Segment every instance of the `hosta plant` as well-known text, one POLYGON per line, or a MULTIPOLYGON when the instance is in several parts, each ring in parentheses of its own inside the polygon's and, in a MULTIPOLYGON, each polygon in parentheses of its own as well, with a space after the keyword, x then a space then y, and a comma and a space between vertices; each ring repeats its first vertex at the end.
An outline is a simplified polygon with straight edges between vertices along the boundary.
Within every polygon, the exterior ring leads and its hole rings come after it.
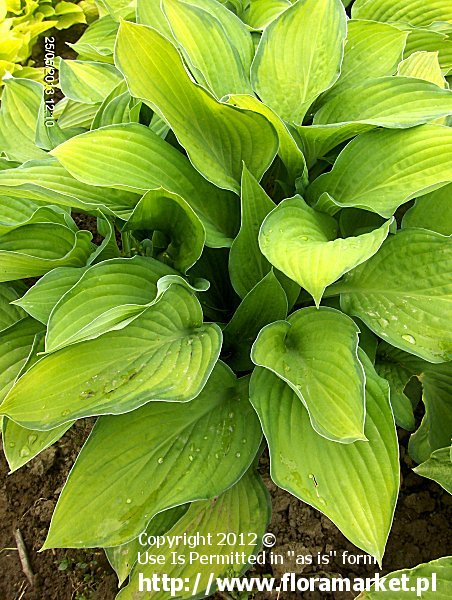
MULTIPOLYGON (((121 583, 120 600, 137 597, 138 571, 150 575, 152 566, 135 567, 139 533, 232 532, 255 535, 249 553, 257 552, 269 519, 268 496, 254 468, 266 444, 275 483, 328 516, 354 545, 382 562, 399 490, 399 450, 396 426, 411 432, 408 450, 420 474, 451 490, 452 269, 452 96, 447 78, 452 69, 452 5, 449 0, 433 0, 427 7, 414 0, 358 0, 346 8, 340 0, 260 0, 225 2, 210 0, 140 0, 136 3, 103 0, 103 14, 74 45, 79 59, 60 61, 60 83, 64 96, 52 127, 44 126, 40 83, 9 78, 0 114, 0 309, 0 387, 4 450, 13 471, 60 438, 77 419, 98 417, 58 500, 45 547, 104 547, 121 583), (92 216, 98 232, 79 230, 77 212, 92 216)), ((220 576, 232 567, 202 566, 199 590, 205 588, 210 573, 220 576)), ((200 566, 174 565, 170 574, 190 578, 200 566)), ((229 553, 241 548, 232 544, 205 548, 211 554, 229 553)))

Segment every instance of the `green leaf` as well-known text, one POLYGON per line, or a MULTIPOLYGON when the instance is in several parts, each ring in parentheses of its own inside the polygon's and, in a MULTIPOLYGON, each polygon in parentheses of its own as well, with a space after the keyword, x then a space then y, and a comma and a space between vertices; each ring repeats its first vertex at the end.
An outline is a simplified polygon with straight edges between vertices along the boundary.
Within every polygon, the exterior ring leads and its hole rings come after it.
POLYGON ((231 320, 223 330, 224 342, 224 352, 231 367, 238 371, 252 370, 253 366, 250 356, 251 347, 262 327, 274 321, 285 319, 287 315, 288 305, 286 294, 276 276, 270 271, 245 297, 234 314, 231 320))
POLYGON ((119 24, 108 15, 99 19, 90 25, 83 33, 76 43, 67 43, 77 54, 82 55, 86 60, 101 62, 113 62, 113 54, 114 46, 119 24))
MULTIPOLYGON (((239 482, 214 501, 200 502, 193 503, 182 519, 168 532, 167 536, 178 536, 182 540, 191 540, 190 536, 199 534, 204 543, 200 543, 196 551, 203 556, 210 556, 220 558, 208 565, 202 565, 197 561, 189 561, 191 548, 187 542, 177 545, 177 553, 186 557, 183 565, 175 564, 171 560, 171 550, 167 545, 163 551, 167 566, 166 573, 171 578, 181 578, 185 581, 198 581, 195 596, 192 588, 178 592, 178 596, 181 600, 202 597, 214 591, 209 585, 210 578, 239 575, 244 572, 247 566, 248 556, 257 554, 261 546, 261 541, 270 518, 269 496, 259 476, 250 470, 239 482), (238 557, 244 548, 239 542, 244 539, 249 541, 243 562, 236 559, 230 565, 227 557, 238 557), (227 538, 224 545, 220 545, 222 532, 235 532, 235 543, 231 543, 231 538, 227 538), (211 544, 207 542, 210 533, 211 544)), ((119 593, 117 600, 131 600, 136 597, 140 573, 145 577, 152 577, 155 569, 152 565, 138 566, 132 572, 129 585, 119 593)), ((166 600, 167 592, 158 591, 147 594, 153 600, 166 600)))
POLYGON ((118 35, 116 47, 116 62, 126 79, 132 94, 142 99, 169 124, 180 143, 184 146, 193 165, 210 181, 220 187, 238 192, 243 161, 256 178, 260 179, 273 160, 278 148, 278 140, 273 126, 261 115, 217 102, 209 93, 192 82, 175 47, 154 29, 122 21, 118 35))
POLYGON ((419 51, 438 52, 438 57, 441 69, 446 74, 452 70, 452 41, 451 37, 447 35, 447 29, 444 31, 438 31, 433 24, 431 28, 417 28, 406 26, 408 33, 408 37, 404 52, 404 58, 407 58, 414 53, 419 51))
POLYGON ((341 307, 348 314, 358 316, 371 330, 394 346, 434 363, 452 359, 452 330, 449 317, 452 287, 449 275, 452 267, 452 248, 449 238, 436 233, 420 229, 405 229, 389 237, 375 256, 346 275, 336 287, 336 291, 341 293, 341 307))
POLYGON ((452 185, 449 184, 416 200, 414 206, 407 211, 404 216, 402 222, 402 227, 407 228, 414 227, 423 228, 440 233, 444 235, 450 235, 452 231, 452 185))
POLYGON ((95 104, 103 101, 110 93, 122 80, 122 76, 114 66, 106 63, 75 60, 66 60, 62 59, 59 68, 60 84, 63 94, 70 99, 79 102, 89 104, 95 104))
POLYGON ((239 216, 236 200, 232 194, 218 189, 204 179, 192 166, 186 157, 148 128, 142 125, 132 123, 110 126, 75 137, 54 149, 52 153, 72 175, 86 184, 116 188, 132 192, 143 193, 150 189, 162 187, 187 201, 200 218, 206 230, 208 244, 214 247, 231 245, 231 237, 235 236, 239 216), (98 152, 98 146, 104 147, 108 157, 110 168, 105 170, 105 155, 98 152))
POLYGON ((364 401, 364 370, 357 356, 359 329, 353 321, 339 311, 325 307, 319 308, 309 307, 297 311, 288 317, 286 321, 279 321, 263 328, 252 348, 251 358, 256 365, 267 368, 288 384, 301 402, 306 406, 313 427, 320 435, 332 440, 348 444, 357 440, 365 440, 364 429, 365 410, 364 401))
POLYGON ((104 417, 99 420, 78 458, 57 504, 45 547, 82 547, 119 545, 134 538, 144 530, 150 519, 163 510, 194 500, 214 498, 240 479, 254 458, 261 440, 260 424, 248 399, 248 379, 236 380, 232 372, 223 363, 218 363, 204 389, 196 399, 182 405, 171 402, 151 402, 139 410, 117 417, 104 417))
POLYGON ((447 491, 452 495, 452 473, 451 450, 450 446, 434 451, 429 459, 413 469, 417 474, 437 482, 447 491))
POLYGON ((20 307, 13 304, 12 303, 20 297, 19 289, 14 284, 8 283, 0 283, 0 333, 17 322, 27 316, 25 312, 20 307))
POLYGON ((347 35, 340 77, 332 88, 326 92, 323 98, 330 100, 338 93, 345 89, 349 89, 371 77, 376 78, 394 74, 401 59, 405 46, 408 33, 390 24, 363 20, 349 20, 347 26, 347 35))
POLYGON ((452 425, 452 406, 450 390, 452 389, 452 362, 440 364, 432 364, 396 348, 382 341, 378 349, 378 362, 393 364, 396 368, 400 369, 417 378, 422 386, 422 397, 425 407, 425 414, 418 430, 411 436, 409 444, 409 453, 415 462, 420 463, 428 460, 432 452, 450 444, 452 425))
POLYGON ((210 7, 217 4, 216 0, 205 0, 198 5, 183 0, 164 0, 162 4, 163 10, 172 31, 198 83, 207 87, 219 99, 229 94, 253 94, 249 78, 249 74, 254 53, 254 47, 251 34, 243 23, 236 17, 234 21, 233 36, 223 26, 210 7), (238 48, 243 45, 243 50, 240 54, 238 48), (246 61, 242 61, 242 55, 246 56, 246 61))
POLYGON ((291 2, 288 0, 250 0, 249 5, 243 16, 244 20, 252 29, 259 30, 263 30, 284 11, 291 6, 291 2))
POLYGON ((396 424, 404 429, 408 431, 414 431, 415 427, 415 420, 413 406, 410 400, 403 391, 410 380, 412 375, 409 370, 405 369, 402 365, 389 361, 379 361, 375 366, 376 371, 380 377, 388 381, 390 388, 390 400, 393 411, 396 424))
POLYGON ((311 426, 308 414, 296 394, 281 380, 265 369, 256 369, 252 377, 250 390, 251 400, 259 415, 270 449, 272 478, 278 485, 327 515, 354 545, 375 557, 380 564, 391 525, 399 488, 398 440, 389 402, 387 383, 377 376, 365 354, 361 351, 360 358, 364 364, 366 375, 366 418, 365 433, 368 441, 357 441, 351 444, 339 444, 318 435, 311 426))
POLYGON ((417 27, 430 24, 436 21, 452 22, 452 8, 449 0, 431 0, 426 4, 421 3, 417 0, 357 0, 352 7, 352 18, 373 20, 387 22, 399 22, 408 23, 417 27))
POLYGON ((389 218, 400 205, 415 197, 419 197, 447 183, 452 180, 452 128, 430 124, 402 131, 382 130, 370 131, 359 136, 350 142, 340 154, 331 171, 317 178, 307 189, 307 199, 311 202, 318 201, 319 207, 333 213, 345 206, 352 206, 372 211, 389 218))
POLYGON ((313 124, 325 124, 355 122, 390 128, 406 128, 422 124, 434 119, 452 114, 452 91, 439 88, 436 84, 413 77, 383 77, 375 79, 369 79, 339 93, 331 100, 327 102, 322 107, 314 116, 313 124))
POLYGON ((36 335, 44 330, 42 324, 30 318, 24 318, 4 330, 0 334, 0 402, 2 402, 13 385, 16 378, 20 373, 27 361, 33 347, 36 335))
POLYGON ((27 312, 30 316, 46 325, 54 307, 63 295, 73 287, 84 273, 88 267, 58 267, 47 273, 19 299, 15 300, 14 304, 27 312))
POLYGON ((264 115, 276 130, 279 140, 279 146, 278 153, 287 170, 291 184, 300 177, 305 178, 307 174, 306 162, 302 152, 298 146, 294 138, 285 124, 272 110, 253 96, 247 95, 229 95, 228 102, 243 109, 247 109, 264 115))
POLYGON ((302 149, 309 168, 313 166, 319 158, 325 157, 333 148, 355 136, 366 132, 373 129, 374 126, 361 123, 352 122, 351 123, 320 125, 296 126, 295 131, 298 136, 299 144, 302 149))
POLYGON ((170 240, 167 247, 162 254, 163 262, 172 266, 183 274, 198 261, 202 253, 206 237, 206 233, 202 223, 188 203, 179 195, 169 192, 163 188, 148 191, 139 202, 124 229, 134 231, 139 230, 163 232, 170 240))
POLYGON ((8 419, 4 419, 3 426, 3 448, 11 473, 16 471, 37 456, 37 455, 60 439, 73 423, 67 423, 55 429, 43 432, 24 428, 8 419))
MULTIPOLYGON (((127 579, 133 567, 137 561, 138 554, 149 549, 151 547, 144 544, 140 544, 140 537, 137 537, 123 545, 107 548, 105 550, 108 561, 117 574, 119 582, 119 587, 127 579)), ((189 507, 188 505, 181 505, 157 514, 149 523, 144 533, 143 538, 147 540, 150 536, 160 536, 168 532, 184 515, 189 507)))
POLYGON ((416 77, 433 83, 442 88, 446 88, 447 86, 446 81, 442 73, 438 57, 438 52, 430 52, 422 51, 420 52, 415 52, 406 59, 400 62, 397 73, 398 75, 408 77, 416 77))
POLYGON ((38 277, 59 266, 84 266, 93 249, 91 242, 92 234, 87 231, 74 231, 62 224, 46 222, 19 225, 13 230, 0 237, 0 281, 8 281, 30 277, 38 277))
POLYGON ((386 222, 377 230, 355 237, 337 239, 337 223, 331 216, 315 211, 299 196, 285 200, 268 215, 262 224, 259 235, 259 243, 261 251, 271 264, 308 291, 314 298, 317 307, 326 287, 338 279, 346 272, 367 260, 377 252, 388 234, 391 221, 386 222))
POLYGON ((50 158, 42 161, 30 161, 19 168, 0 171, 0 191, 10 196, 21 198, 26 195, 29 199, 87 211, 96 211, 100 209, 108 214, 114 214, 128 217, 139 200, 140 196, 135 193, 109 188, 101 188, 85 184, 72 177, 67 170, 55 159, 50 158))
POLYGON ((150 26, 171 41, 175 41, 169 24, 161 6, 161 0, 137 0, 137 23, 140 24, 150 26))
POLYGON ((452 381, 452 362, 438 365, 424 365, 418 376, 423 388, 423 400, 425 407, 425 414, 418 430, 411 436, 408 449, 411 457, 418 463, 426 461, 433 451, 450 444, 452 427, 452 401, 451 397, 452 381))
POLYGON ((417 566, 413 568, 394 572, 386 575, 385 591, 377 590, 372 586, 371 590, 361 593, 356 600, 378 600, 379 597, 385 600, 398 600, 402 597, 407 600, 414 600, 421 597, 426 600, 448 600, 452 593, 452 558, 448 556, 426 563, 417 566), (433 582, 433 578, 435 581, 436 590, 430 589, 425 591, 425 584, 433 582), (401 585, 403 576, 405 579, 405 589, 401 594, 401 585), (410 588, 409 582, 417 584, 410 588))
POLYGON ((132 122, 138 122, 139 118, 139 111, 141 103, 132 98, 127 89, 125 81, 121 81, 110 93, 103 101, 94 118, 92 124, 91 129, 96 129, 107 126, 132 122))
POLYGON ((122 329, 157 297, 157 281, 166 275, 174 273, 172 269, 153 259, 136 256, 132 258, 118 258, 102 262, 85 271, 74 284, 57 302, 50 315, 46 339, 46 352, 51 352, 83 340, 94 339, 108 331, 122 329))
POLYGON ((251 78, 255 90, 263 102, 272 109, 286 121, 297 124, 301 123, 310 105, 320 94, 332 86, 339 77, 346 31, 346 15, 342 3, 338 0, 300 0, 287 9, 264 30, 252 67, 251 78))
POLYGON ((20 378, 1 407, 0 412, 27 428, 47 430, 74 419, 90 415, 117 414, 130 411, 152 400, 169 400, 173 402, 185 402, 197 396, 203 387, 218 357, 221 345, 221 332, 216 324, 202 324, 202 312, 198 301, 187 288, 179 285, 172 285, 159 299, 124 329, 107 333, 100 338, 79 343, 44 357, 20 378), (42 400, 41 389, 46 388, 46 398, 42 400), (67 374, 68 363, 71 367, 70 379, 67 374))
POLYGON ((43 86, 37 82, 24 79, 9 78, 3 81, 4 85, 0 113, 0 153, 4 153, 9 160, 23 162, 27 160, 44 158, 47 154, 35 145, 35 134, 43 90, 43 86))
POLYGON ((78 127, 89 129, 96 114, 100 107, 100 103, 92 104, 88 104, 77 102, 65 97, 55 106, 54 116, 58 118, 58 125, 63 129, 78 127), (58 114, 61 109, 61 113, 59 116, 58 114))
POLYGON ((229 261, 229 269, 231 282, 238 295, 243 299, 263 278, 270 271, 271 266, 261 252, 259 248, 258 239, 259 230, 264 219, 276 206, 244 165, 241 186, 241 225, 240 230, 231 247, 229 261))

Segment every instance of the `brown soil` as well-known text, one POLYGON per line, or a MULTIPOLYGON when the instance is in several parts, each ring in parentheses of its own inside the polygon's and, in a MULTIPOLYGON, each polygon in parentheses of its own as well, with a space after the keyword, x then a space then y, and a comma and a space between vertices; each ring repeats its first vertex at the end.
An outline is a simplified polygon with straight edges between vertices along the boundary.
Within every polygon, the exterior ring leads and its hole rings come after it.
MULTIPOLYGON (((79 421, 54 447, 45 451, 18 472, 8 475, 6 462, 0 454, 0 548, 8 548, 0 553, 0 600, 113 600, 117 591, 116 579, 102 551, 62 550, 38 552, 45 538, 55 504, 69 471, 82 444, 91 429, 93 419, 79 421), (28 582, 23 572, 17 551, 8 549, 16 546, 13 532, 17 527, 22 533, 35 577, 33 588, 28 582)), ((448 527, 452 517, 452 498, 437 485, 415 475, 411 470, 411 463, 402 446, 402 469, 404 476, 398 507, 384 562, 384 572, 412 566, 448 554, 452 550, 448 527)), ((284 567, 266 565, 258 572, 279 577, 285 571, 301 573, 305 576, 320 572, 355 577, 372 576, 376 566, 344 566, 341 559, 342 551, 347 550, 352 554, 360 554, 326 517, 275 486, 268 475, 268 459, 265 454, 261 461, 260 470, 272 496, 273 506, 273 517, 269 530, 275 534, 277 541, 274 552, 285 555, 288 550, 294 550, 295 554, 310 555, 324 554, 335 550, 338 556, 328 565, 322 567, 311 565, 303 567, 286 563, 284 567)), ((346 600, 353 598, 352 594, 337 593, 333 595, 306 592, 302 594, 280 594, 281 600, 289 600, 293 598, 346 600)), ((260 594, 255 596, 256 600, 274 599, 276 595, 260 594)))

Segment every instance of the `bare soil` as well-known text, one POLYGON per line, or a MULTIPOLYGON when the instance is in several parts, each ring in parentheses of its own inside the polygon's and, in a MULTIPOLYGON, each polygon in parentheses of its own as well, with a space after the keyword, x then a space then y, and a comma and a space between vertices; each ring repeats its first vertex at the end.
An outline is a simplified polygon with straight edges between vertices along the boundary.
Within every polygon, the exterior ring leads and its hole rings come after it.
MULTIPOLYGON (((0 548, 4 550, 0 554, 0 600, 113 600, 117 591, 116 578, 101 550, 84 551, 72 549, 38 552, 45 538, 56 501, 79 450, 92 427, 93 419, 81 420, 53 447, 48 449, 16 473, 8 475, 5 458, 0 452, 0 548), (33 587, 26 579, 15 545, 14 530, 21 530, 35 577, 33 587)), ((411 470, 411 460, 405 455, 403 435, 401 450, 403 481, 395 519, 384 561, 384 572, 412 566, 451 553, 452 542, 448 529, 452 516, 452 497, 434 483, 418 477, 411 470)), ((259 574, 280 577, 286 570, 308 576, 321 573, 350 577, 374 575, 376 566, 351 566, 342 564, 342 552, 347 549, 350 554, 362 554, 346 540, 329 519, 274 485, 268 473, 268 457, 264 453, 259 467, 273 500, 273 517, 269 529, 278 538, 273 552, 285 555, 288 549, 302 555, 315 555, 336 551, 337 556, 326 566, 311 565, 303 566, 285 563, 284 567, 267 565, 259 568, 259 574)), ((279 594, 282 600, 289 600, 293 598, 346 600, 353 598, 352 594, 340 593, 332 594, 306 593, 279 594)), ((256 594, 256 600, 276 599, 276 594, 256 594)))

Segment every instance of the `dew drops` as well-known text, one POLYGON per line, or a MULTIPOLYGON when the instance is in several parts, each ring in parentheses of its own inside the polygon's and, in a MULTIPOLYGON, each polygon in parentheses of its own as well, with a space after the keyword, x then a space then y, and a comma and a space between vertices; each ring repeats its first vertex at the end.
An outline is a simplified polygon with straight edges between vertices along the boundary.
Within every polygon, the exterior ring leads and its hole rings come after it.
POLYGON ((230 412, 229 414, 229 418, 232 419, 234 416, 234 412, 230 412))
POLYGON ((20 452, 20 456, 24 458, 29 456, 30 455, 30 451, 28 447, 27 448, 26 446, 22 448, 20 452))
POLYGON ((388 320, 384 318, 379 318, 378 321, 379 325, 384 328, 388 326, 389 325, 389 321, 388 320))
POLYGON ((193 462, 194 458, 192 455, 189 455, 189 458, 190 462, 193 462))
POLYGON ((216 460, 217 459, 219 459, 219 455, 217 452, 215 455, 216 460))
POLYGON ((241 457, 241 453, 239 452, 236 453, 236 458, 240 458, 241 457))
POLYGON ((29 445, 32 445, 36 441, 38 436, 36 434, 32 434, 28 436, 28 441, 29 445))
POLYGON ((415 338, 411 335, 407 334, 403 334, 405 335, 402 335, 402 339, 411 344, 415 344, 416 342, 415 338))
POLYGON ((159 463, 157 464, 163 464, 164 460, 163 457, 159 457, 157 462, 159 463))
POLYGON ((62 417, 68 416, 70 414, 70 410, 68 409, 66 410, 64 410, 61 414, 62 417))
POLYGON ((243 444, 246 444, 247 443, 247 439, 245 438, 243 438, 242 441, 243 444))
POLYGON ((9 445, 11 448, 14 448, 16 444, 14 443, 16 442, 10 442, 9 445))

